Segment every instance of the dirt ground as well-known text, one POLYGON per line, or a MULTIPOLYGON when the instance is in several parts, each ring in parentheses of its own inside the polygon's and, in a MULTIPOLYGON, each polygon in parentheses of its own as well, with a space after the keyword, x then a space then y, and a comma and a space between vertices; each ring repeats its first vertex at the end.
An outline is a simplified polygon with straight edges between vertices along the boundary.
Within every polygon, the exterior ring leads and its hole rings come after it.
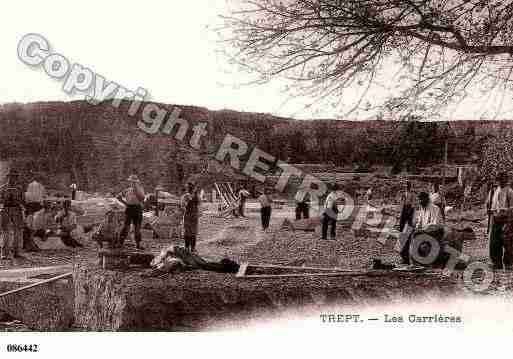
MULTIPOLYGON (((217 260, 227 257, 239 261, 249 261, 253 263, 336 266, 344 268, 369 267, 371 259, 379 257, 388 262, 395 263, 399 261, 399 256, 395 250, 393 240, 384 245, 377 242, 378 233, 355 230, 351 223, 338 224, 336 241, 320 241, 320 232, 288 231, 280 230, 284 220, 294 218, 293 206, 274 208, 270 228, 265 232, 261 229, 259 213, 255 210, 246 211, 247 218, 221 218, 207 213, 200 217, 199 234, 197 245, 198 254, 208 259, 217 260)), ((22 259, 0 261, 0 270, 6 269, 71 264, 74 258, 78 259, 96 256, 97 244, 91 240, 91 232, 83 240, 84 248, 66 248, 23 253, 22 259)), ((463 253, 479 260, 486 261, 488 256, 488 241, 486 233, 486 217, 484 210, 477 209, 464 213, 462 217, 474 220, 458 222, 459 212, 448 213, 448 224, 463 227, 471 227, 476 234, 475 240, 466 242, 463 249, 463 253)), ((147 251, 156 254, 163 248, 171 244, 183 245, 180 240, 172 240, 164 238, 154 239, 150 230, 143 230, 143 245, 147 251)), ((126 247, 135 248, 131 234, 126 242, 126 247)), ((398 217, 398 209, 392 212, 398 217)), ((376 228, 380 228, 383 224, 378 224, 376 228)))
MULTIPOLYGON (((200 217, 199 234, 197 246, 198 254, 208 260, 219 260, 223 258, 229 258, 239 262, 248 262, 252 264, 278 264, 302 266, 337 267, 345 269, 370 269, 373 258, 380 258, 385 262, 399 264, 400 258, 394 247, 395 241, 389 241, 384 245, 377 241, 379 231, 355 230, 351 223, 339 223, 335 241, 321 241, 319 232, 290 231, 281 229, 284 220, 294 218, 293 206, 286 206, 274 209, 270 227, 266 232, 261 229, 259 212, 251 208, 246 212, 247 218, 221 218, 207 213, 200 217)), ((34 253, 24 253, 25 258, 14 261, 0 261, 0 272, 5 269, 60 265, 84 260, 93 261, 97 259, 97 244, 91 240, 89 233, 83 243, 85 248, 45 250, 34 253)), ((478 261, 488 263, 488 241, 486 233, 487 220, 483 210, 477 208, 462 214, 458 212, 449 212, 447 221, 451 226, 471 227, 475 234, 475 239, 464 244, 463 253, 478 261), (461 216, 464 220, 459 222, 461 216)), ((156 254, 162 249, 172 244, 183 245, 182 240, 172 240, 164 238, 154 239, 150 230, 143 230, 143 245, 147 251, 156 254)), ((15 322, 0 330, 24 330, 22 324, 15 322)), ((126 247, 133 249, 135 246, 131 234, 126 242, 126 247)), ((390 209, 386 212, 394 217, 398 216, 398 208, 390 209)), ((511 285, 511 275, 502 273, 502 277, 507 276, 511 285)), ((496 285, 492 290, 498 290, 496 285)))

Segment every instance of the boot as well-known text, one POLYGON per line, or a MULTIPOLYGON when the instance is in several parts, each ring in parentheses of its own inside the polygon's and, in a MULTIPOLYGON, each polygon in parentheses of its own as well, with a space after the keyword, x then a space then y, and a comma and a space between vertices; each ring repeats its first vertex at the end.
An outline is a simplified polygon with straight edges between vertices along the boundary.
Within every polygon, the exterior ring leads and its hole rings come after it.
POLYGON ((6 260, 7 258, 7 253, 6 249, 2 246, 1 248, 0 246, 0 259, 2 260, 6 260))

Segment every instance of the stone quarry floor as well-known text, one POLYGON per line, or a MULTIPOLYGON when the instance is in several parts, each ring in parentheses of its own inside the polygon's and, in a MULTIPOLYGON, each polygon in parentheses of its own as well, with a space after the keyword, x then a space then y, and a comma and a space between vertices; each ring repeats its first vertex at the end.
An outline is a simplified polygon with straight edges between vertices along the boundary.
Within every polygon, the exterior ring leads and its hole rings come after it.
MULTIPOLYGON (((334 266, 351 269, 366 269, 370 267, 372 258, 381 258, 387 262, 399 263, 399 256, 390 244, 382 245, 376 242, 377 235, 368 232, 361 234, 352 230, 350 226, 339 226, 336 241, 320 241, 318 232, 292 232, 279 230, 285 218, 293 218, 293 207, 285 207, 280 209, 274 209, 270 228, 265 232, 261 230, 259 213, 255 210, 248 210, 246 218, 221 218, 210 215, 203 215, 200 220, 200 229, 197 247, 198 253, 206 259, 217 260, 228 257, 239 262, 246 261, 252 263, 323 266, 334 266)), ((96 260, 96 244, 87 237, 83 242, 85 248, 73 249, 64 248, 48 249, 33 253, 24 253, 24 258, 12 261, 0 261, 0 282, 16 283, 18 286, 31 283, 51 274, 60 274, 70 270, 74 260, 96 260)), ((474 211, 466 216, 482 220, 462 222, 462 226, 471 226, 476 234, 476 240, 465 243, 463 252, 480 261, 486 262, 488 250, 486 231, 486 217, 479 211, 474 211)), ((143 244, 147 252, 158 253, 162 248, 172 244, 183 244, 178 240, 172 241, 168 239, 153 239, 150 231, 143 230, 143 244)), ((456 224, 456 214, 449 214, 449 224, 456 224)), ((133 248, 134 243, 130 236, 126 242, 126 247, 133 248)), ((509 273, 500 275, 512 277, 509 273)))

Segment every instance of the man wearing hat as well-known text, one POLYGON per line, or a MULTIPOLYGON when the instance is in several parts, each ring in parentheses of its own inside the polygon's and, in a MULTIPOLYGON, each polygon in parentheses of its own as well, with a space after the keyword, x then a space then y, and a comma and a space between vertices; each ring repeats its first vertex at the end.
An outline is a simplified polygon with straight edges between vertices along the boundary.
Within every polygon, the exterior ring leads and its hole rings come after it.
POLYGON ((21 250, 23 237, 24 217, 23 213, 24 209, 24 199, 23 190, 18 185, 18 174, 12 171, 7 176, 7 183, 0 191, 0 201, 3 205, 3 209, 0 216, 0 259, 6 259, 10 257, 16 258, 20 256, 19 251, 21 250))
POLYGON ((140 181, 136 175, 133 174, 128 177, 129 187, 118 196, 118 199, 126 205, 125 218, 124 225, 120 234, 120 244, 122 245, 128 233, 131 224, 134 224, 134 236, 137 249, 144 249, 141 245, 141 228, 143 217, 143 205, 145 197, 144 189, 140 183, 140 181))
POLYGON ((510 226, 508 222, 508 209, 513 208, 513 191, 509 185, 507 173, 503 172, 497 176, 497 183, 500 185, 495 189, 491 195, 491 206, 489 212, 491 216, 491 229, 489 249, 490 251, 490 257, 494 269, 503 269, 504 266, 511 268, 513 261, 513 250, 510 235, 506 241, 504 234, 505 230, 505 226, 510 226))

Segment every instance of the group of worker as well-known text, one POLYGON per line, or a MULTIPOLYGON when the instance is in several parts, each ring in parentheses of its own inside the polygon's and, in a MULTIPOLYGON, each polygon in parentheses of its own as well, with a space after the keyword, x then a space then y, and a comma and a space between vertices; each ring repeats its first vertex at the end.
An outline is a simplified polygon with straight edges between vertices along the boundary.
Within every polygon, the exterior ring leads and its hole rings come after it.
POLYGON ((44 241, 51 235, 59 237, 65 245, 72 247, 81 247, 82 245, 75 236, 77 225, 76 215, 71 209, 71 200, 64 200, 60 208, 51 207, 51 201, 47 200, 46 192, 44 186, 35 179, 27 186, 27 191, 23 192, 20 182, 20 176, 14 171, 10 171, 7 175, 7 181, 0 189, 0 202, 2 206, 0 217, 0 260, 20 258, 22 249, 28 251, 36 251, 40 248, 32 241, 35 236, 44 241))
MULTIPOLYGON (((492 268, 496 270, 506 269, 513 270, 513 190, 510 186, 507 172, 501 172, 489 186, 486 202, 486 208, 488 216, 489 254, 492 268)), ((423 230, 432 225, 444 224, 446 219, 445 207, 446 203, 439 186, 435 184, 433 193, 420 192, 418 196, 419 208, 414 210, 415 198, 411 184, 407 181, 405 190, 401 194, 403 204, 400 219, 400 230, 405 231, 408 226, 416 231, 423 230)), ((401 254, 404 263, 409 263, 409 243, 403 246, 401 254)), ((464 191, 462 209, 469 198, 471 186, 467 185, 464 191)))
MULTIPOLYGON (((66 246, 77 247, 83 246, 74 234, 77 224, 77 216, 71 208, 71 200, 65 198, 60 209, 56 210, 51 201, 47 200, 44 186, 35 179, 28 186, 25 193, 21 188, 18 174, 12 170, 7 176, 7 183, 0 188, 0 202, 3 206, 0 217, 0 259, 20 257, 22 248, 28 246, 24 240, 24 232, 28 238, 37 237, 44 241, 50 236, 59 236, 66 246)), ((490 249, 490 258, 494 269, 509 268, 513 267, 513 189, 509 186, 508 175, 501 172, 497 177, 495 185, 489 190, 486 203, 489 217, 490 249)), ((439 185, 434 183, 431 193, 423 191, 415 195, 411 182, 406 182, 405 187, 399 194, 402 205, 398 229, 402 232, 408 230, 421 231, 432 225, 444 224, 446 217, 446 202, 439 185)), ((129 186, 116 197, 126 205, 124 223, 119 235, 122 244, 129 233, 130 225, 134 225, 134 238, 137 249, 143 249, 141 231, 145 194, 139 178, 132 174, 128 179, 129 186)), ((183 215, 183 236, 186 249, 195 253, 197 239, 201 199, 200 188, 188 182, 180 199, 180 205, 183 215)), ((323 240, 335 239, 338 212, 338 187, 335 183, 329 186, 329 192, 323 200, 321 212, 321 231, 323 240)), ((263 189, 257 198, 260 205, 260 216, 262 229, 266 231, 270 224, 273 200, 269 190, 263 189)), ((298 192, 296 199, 296 219, 310 218, 310 194, 298 192)), ((245 217, 245 203, 251 194, 240 185, 237 191, 238 203, 237 216, 245 217)), ((404 263, 409 263, 409 243, 403 246, 401 254, 404 263)), ((74 183, 71 187, 73 199, 76 195, 77 187, 74 183)), ((365 196, 368 203, 372 191, 368 189, 365 196)))

